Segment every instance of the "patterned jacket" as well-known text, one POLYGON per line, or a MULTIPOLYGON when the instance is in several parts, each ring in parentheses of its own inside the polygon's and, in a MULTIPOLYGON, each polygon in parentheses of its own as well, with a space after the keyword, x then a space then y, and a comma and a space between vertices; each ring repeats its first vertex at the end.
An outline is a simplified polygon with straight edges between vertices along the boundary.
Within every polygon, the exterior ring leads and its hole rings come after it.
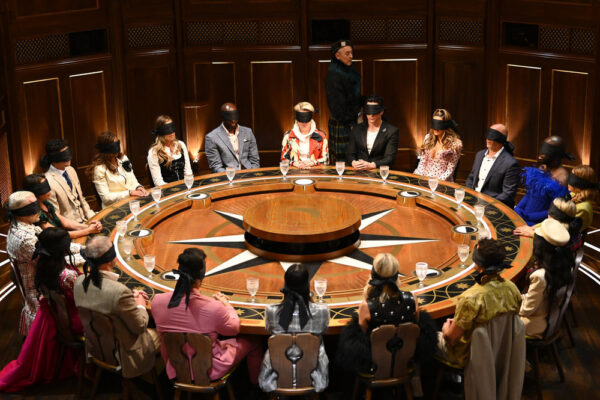
MULTIPOLYGON (((316 165, 320 165, 327 164, 329 156, 327 134, 317 129, 313 126, 314 129, 310 137, 309 152, 311 161, 316 165)), ((291 164, 292 163, 300 160, 300 141, 293 129, 285 133, 282 143, 282 149, 281 160, 289 159, 291 164)))

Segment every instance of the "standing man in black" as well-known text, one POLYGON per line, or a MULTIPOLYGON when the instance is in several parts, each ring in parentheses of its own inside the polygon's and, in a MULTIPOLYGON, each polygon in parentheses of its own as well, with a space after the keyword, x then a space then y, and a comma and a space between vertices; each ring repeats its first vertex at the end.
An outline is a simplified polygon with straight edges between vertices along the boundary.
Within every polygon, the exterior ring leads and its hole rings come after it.
POLYGON ((507 139, 508 132, 506 127, 501 124, 496 124, 489 127, 486 139, 486 149, 479 151, 476 155, 472 169, 466 181, 466 186, 477 191, 495 198, 512 208, 514 204, 516 192, 519 185, 520 177, 520 166, 513 156, 514 146, 507 139))
POLYGON ((358 71, 352 67, 353 53, 352 43, 348 40, 340 40, 331 46, 332 57, 325 83, 328 106, 330 110, 330 117, 328 125, 330 157, 330 161, 344 161, 346 157, 346 151, 352 130, 357 123, 361 105, 361 77, 358 71))

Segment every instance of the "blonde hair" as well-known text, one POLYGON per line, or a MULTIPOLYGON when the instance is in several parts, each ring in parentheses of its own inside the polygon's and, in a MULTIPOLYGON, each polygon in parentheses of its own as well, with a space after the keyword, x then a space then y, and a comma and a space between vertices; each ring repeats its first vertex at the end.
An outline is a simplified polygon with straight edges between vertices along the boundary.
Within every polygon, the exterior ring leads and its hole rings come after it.
MULTIPOLYGON (((576 217, 577 210, 576 205, 573 201, 564 199, 559 197, 553 200, 553 205, 559 210, 565 214, 572 218, 576 217)), ((570 224, 568 223, 562 223, 565 229, 569 230, 570 224)))
MULTIPOLYGON (((441 139, 441 141, 444 149, 450 149, 458 151, 462 147, 462 143, 459 136, 453 128, 445 129, 441 139)), ((436 142, 436 136, 431 128, 420 149, 421 154, 422 153, 431 149, 435 146, 436 142)), ((441 117, 441 121, 447 121, 452 119, 450 112, 444 109, 436 109, 433 114, 433 117, 441 117)))
POLYGON ((308 102, 300 102, 294 106, 294 111, 301 112, 309 112, 307 111, 314 112, 314 110, 315 110, 312 104, 308 102))
MULTIPOLYGON (((172 156, 167 153, 165 149, 167 140, 164 135, 157 135, 151 149, 157 156, 159 164, 165 163, 166 168, 170 168, 171 164, 173 160, 172 156)), ((155 121, 154 129, 157 129, 166 124, 172 122, 172 118, 167 115, 160 115, 155 121)), ((181 147, 178 140, 174 140, 174 149, 172 154, 177 154, 181 149, 181 147)))
MULTIPOLYGON (((397 259, 390 253, 380 253, 375 258, 373 262, 373 269, 377 275, 383 278, 388 278, 393 276, 398 273, 399 263, 397 259)), ((389 287, 389 285, 384 285, 378 300, 383 303, 398 293, 389 287)), ((363 291, 363 296, 366 301, 370 297, 375 287, 371 285, 368 282, 363 291)), ((399 278, 396 282, 396 286, 400 287, 399 278)))
MULTIPOLYGON (((581 189, 573 187, 573 191, 574 195, 572 199, 574 203, 580 203, 586 201, 597 202, 600 195, 600 193, 597 187, 585 189, 581 189)), ((597 179, 595 171, 588 165, 578 165, 572 169, 571 173, 596 185, 598 184, 597 179)))
POLYGON ((7 206, 9 210, 14 210, 28 205, 38 200, 35 195, 35 194, 29 191, 19 191, 12 193, 9 197, 7 201, 7 206), (30 198, 34 199, 30 202, 30 198))

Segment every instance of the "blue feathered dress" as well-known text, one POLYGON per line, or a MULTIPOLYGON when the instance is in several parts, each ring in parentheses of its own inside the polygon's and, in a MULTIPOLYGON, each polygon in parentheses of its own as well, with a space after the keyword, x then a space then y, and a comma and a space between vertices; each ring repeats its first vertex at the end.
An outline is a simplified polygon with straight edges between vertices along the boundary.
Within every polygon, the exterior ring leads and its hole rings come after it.
POLYGON ((547 218, 550 205, 555 198, 563 197, 569 193, 567 187, 563 186, 551 177, 550 173, 543 171, 536 167, 524 167, 522 174, 522 181, 527 190, 525 195, 515 208, 515 210, 525 221, 530 226, 537 224, 547 218))

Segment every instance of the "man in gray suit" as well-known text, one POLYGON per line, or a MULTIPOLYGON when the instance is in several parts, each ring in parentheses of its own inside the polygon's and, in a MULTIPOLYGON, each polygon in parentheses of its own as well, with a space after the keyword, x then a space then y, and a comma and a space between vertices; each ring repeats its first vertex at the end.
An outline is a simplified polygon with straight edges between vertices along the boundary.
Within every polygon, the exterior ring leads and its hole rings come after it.
POLYGON ((260 167, 258 150, 255 138, 250 128, 238 125, 239 116, 239 112, 234 103, 225 103, 221 108, 221 114, 223 119, 223 123, 208 134, 205 139, 205 150, 209 166, 213 172, 224 172, 227 167, 234 167, 236 170, 258 168, 260 167))
MULTIPOLYGON (((115 336, 119 341, 120 358, 123 376, 127 378, 139 376, 149 371, 154 367, 157 354, 160 348, 160 339, 156 330, 147 328, 149 317, 146 307, 148 296, 143 291, 131 290, 118 281, 118 275, 111 271, 115 264, 116 253, 111 241, 107 236, 96 236, 89 240, 85 250, 86 264, 84 268, 85 275, 79 276, 76 280, 74 287, 74 298, 77 308, 85 308, 108 316, 114 324, 115 336)), ((90 348, 92 341, 87 341, 87 351, 92 354, 99 354, 99 349, 90 348)))

